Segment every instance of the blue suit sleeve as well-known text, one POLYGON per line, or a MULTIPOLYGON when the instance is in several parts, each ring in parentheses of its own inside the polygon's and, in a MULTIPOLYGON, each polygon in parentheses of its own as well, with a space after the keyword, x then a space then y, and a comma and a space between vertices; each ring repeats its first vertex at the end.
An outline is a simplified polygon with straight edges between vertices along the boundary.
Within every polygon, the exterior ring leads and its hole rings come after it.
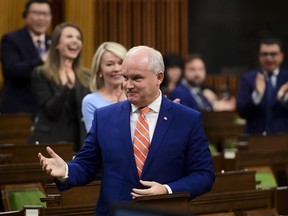
POLYGON ((254 90, 254 85, 253 81, 248 79, 248 77, 244 76, 243 76, 240 81, 240 84, 238 89, 237 100, 237 110, 239 114, 242 118, 249 118, 249 116, 254 115, 254 114, 257 110, 257 106, 258 108, 261 104, 255 105, 252 98, 252 93, 254 90))
POLYGON ((215 179, 213 168, 212 157, 208 145, 209 145, 208 141, 205 137, 205 134, 202 125, 201 117, 200 112, 195 123, 193 132, 190 137, 190 141, 188 145, 187 154, 187 175, 184 177, 177 180, 173 182, 168 183, 173 192, 182 192, 189 191, 190 193, 191 199, 198 196, 211 190, 215 179))
POLYGON ((77 155, 74 160, 67 163, 69 168, 69 177, 67 181, 64 185, 57 181, 56 182, 58 188, 62 191, 78 185, 84 185, 94 180, 96 175, 102 166, 102 155, 100 147, 98 143, 97 128, 97 111, 95 111, 94 118, 91 129, 85 139, 84 144, 77 155))

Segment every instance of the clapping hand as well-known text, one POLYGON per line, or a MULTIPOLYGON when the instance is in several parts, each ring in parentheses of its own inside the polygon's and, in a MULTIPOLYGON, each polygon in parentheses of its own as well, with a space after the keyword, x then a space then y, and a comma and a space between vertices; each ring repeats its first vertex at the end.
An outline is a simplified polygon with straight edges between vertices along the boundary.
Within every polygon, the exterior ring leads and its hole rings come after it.
POLYGON ((266 86, 265 77, 262 73, 258 72, 260 73, 257 73, 255 81, 255 89, 258 94, 263 95, 265 91, 266 86))
POLYGON ((283 98, 288 91, 288 82, 287 82, 281 86, 277 94, 277 99, 280 100, 283 98))

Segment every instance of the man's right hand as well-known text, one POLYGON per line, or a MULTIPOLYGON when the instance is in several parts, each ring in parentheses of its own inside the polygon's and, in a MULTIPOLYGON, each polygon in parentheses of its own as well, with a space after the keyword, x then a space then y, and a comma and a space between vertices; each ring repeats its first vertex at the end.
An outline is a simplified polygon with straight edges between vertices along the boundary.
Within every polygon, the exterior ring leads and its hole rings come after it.
POLYGON ((265 91, 266 86, 265 77, 262 73, 258 72, 256 76, 255 83, 255 89, 258 94, 263 95, 265 91))
POLYGON ((46 148, 46 149, 49 154, 51 157, 52 158, 48 158, 44 157, 41 153, 38 153, 39 161, 40 159, 40 164, 42 167, 43 171, 45 171, 52 176, 60 178, 65 176, 66 170, 66 162, 59 156, 49 147, 46 148))
POLYGON ((281 86, 277 94, 277 99, 280 100, 283 98, 288 91, 288 82, 287 82, 281 86))

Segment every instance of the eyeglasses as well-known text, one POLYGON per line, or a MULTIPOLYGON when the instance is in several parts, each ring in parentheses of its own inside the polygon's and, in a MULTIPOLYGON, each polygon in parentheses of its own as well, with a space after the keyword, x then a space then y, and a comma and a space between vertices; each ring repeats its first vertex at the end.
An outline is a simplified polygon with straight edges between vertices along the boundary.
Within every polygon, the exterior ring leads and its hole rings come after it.
POLYGON ((262 57, 266 57, 271 56, 271 57, 275 57, 281 52, 264 52, 260 53, 261 58, 262 57))
POLYGON ((46 17, 50 17, 51 15, 51 13, 49 12, 35 11, 30 11, 29 13, 37 17, 43 16, 46 17))

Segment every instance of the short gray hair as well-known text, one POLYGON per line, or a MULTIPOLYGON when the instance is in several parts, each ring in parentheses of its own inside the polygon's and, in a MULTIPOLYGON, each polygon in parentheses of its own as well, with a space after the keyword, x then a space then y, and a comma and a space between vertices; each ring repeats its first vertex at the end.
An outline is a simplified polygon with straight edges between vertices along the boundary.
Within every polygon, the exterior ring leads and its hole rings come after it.
POLYGON ((151 47, 142 45, 140 46, 136 46, 132 48, 128 51, 126 56, 130 55, 133 51, 140 49, 138 48, 143 48, 147 50, 148 58, 148 69, 154 73, 156 74, 160 72, 160 71, 164 72, 165 66, 164 68, 164 63, 162 55, 159 51, 151 47))

